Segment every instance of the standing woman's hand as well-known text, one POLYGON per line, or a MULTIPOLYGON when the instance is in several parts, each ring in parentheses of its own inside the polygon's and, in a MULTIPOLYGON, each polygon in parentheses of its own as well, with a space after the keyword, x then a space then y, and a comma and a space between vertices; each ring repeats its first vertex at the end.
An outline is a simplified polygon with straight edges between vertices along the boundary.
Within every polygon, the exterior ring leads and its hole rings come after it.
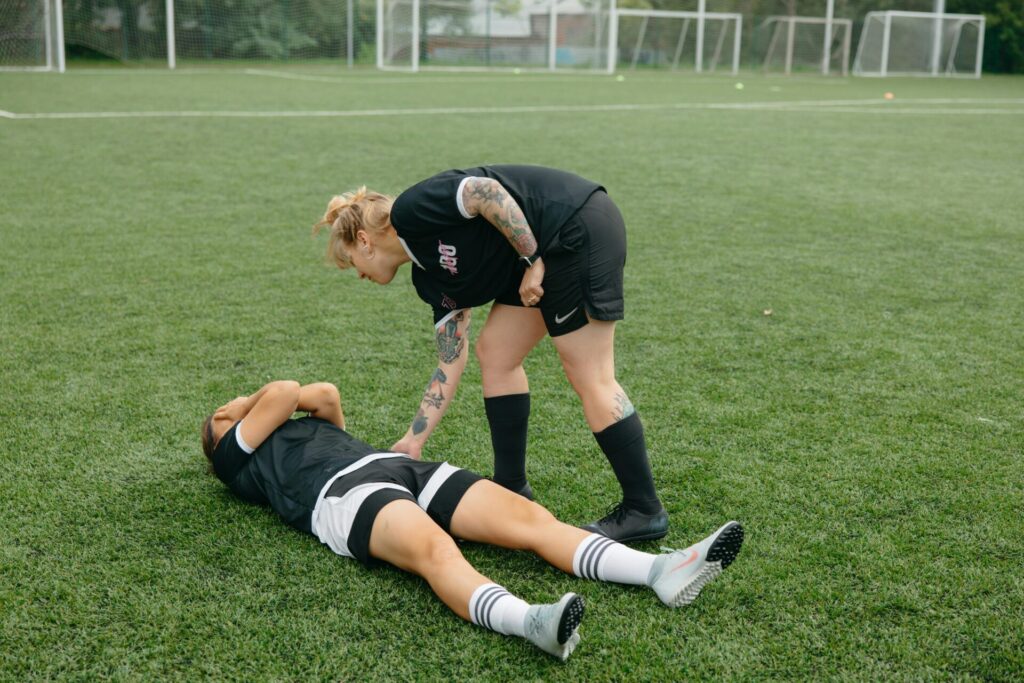
POLYGON ((412 459, 421 460, 422 456, 422 444, 407 437, 403 437, 391 447, 390 452, 408 454, 412 459))
POLYGON ((519 293, 524 306, 528 307, 537 305, 544 294, 542 283, 545 272, 545 267, 542 259, 538 258, 532 265, 526 269, 519 289, 519 293))

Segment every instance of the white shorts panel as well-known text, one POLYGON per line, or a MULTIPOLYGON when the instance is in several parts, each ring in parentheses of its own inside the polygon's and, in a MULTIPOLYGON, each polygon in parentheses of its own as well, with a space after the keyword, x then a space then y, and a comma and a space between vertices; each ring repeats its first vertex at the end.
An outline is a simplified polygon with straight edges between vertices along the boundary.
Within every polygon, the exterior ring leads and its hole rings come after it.
POLYGON ((314 531, 321 542, 329 546, 335 553, 347 557, 354 557, 347 544, 356 515, 366 498, 377 491, 384 489, 394 489, 411 494, 406 488, 392 483, 368 483, 353 488, 340 498, 328 496, 321 499, 316 524, 314 531))
POLYGON ((427 510, 434 496, 447 479, 460 469, 450 465, 444 461, 433 474, 424 486, 417 499, 417 503, 422 510, 427 510))

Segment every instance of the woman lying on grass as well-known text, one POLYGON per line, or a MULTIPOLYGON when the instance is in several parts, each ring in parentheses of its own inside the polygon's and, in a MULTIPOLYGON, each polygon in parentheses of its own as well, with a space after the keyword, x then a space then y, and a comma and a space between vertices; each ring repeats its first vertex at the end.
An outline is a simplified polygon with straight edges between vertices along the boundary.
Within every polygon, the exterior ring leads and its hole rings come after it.
POLYGON ((442 462, 423 462, 398 453, 384 453, 346 433, 338 389, 327 382, 302 386, 293 381, 271 382, 250 396, 241 396, 218 408, 202 425, 202 447, 218 478, 244 501, 268 505, 290 525, 312 534, 338 554, 355 558, 367 565, 378 559, 424 578, 441 600, 460 617, 500 633, 522 637, 564 661, 579 642, 578 627, 584 612, 583 598, 570 592, 553 604, 529 605, 479 573, 464 559, 453 537, 533 552, 561 570, 589 579, 648 586, 671 608, 686 605, 738 555, 743 539, 743 528, 736 522, 727 523, 710 536, 684 550, 657 556, 637 551, 597 534, 561 523, 543 507, 473 473, 442 462), (291 419, 296 411, 308 413, 307 417, 291 419))

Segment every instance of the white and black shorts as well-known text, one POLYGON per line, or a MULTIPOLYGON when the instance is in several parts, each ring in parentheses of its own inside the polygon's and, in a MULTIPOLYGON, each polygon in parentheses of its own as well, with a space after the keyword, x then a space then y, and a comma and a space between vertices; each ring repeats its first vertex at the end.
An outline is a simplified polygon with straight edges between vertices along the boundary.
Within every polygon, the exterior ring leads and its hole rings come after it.
MULTIPOLYGON (((555 337, 570 333, 585 326, 590 319, 610 321, 622 320, 624 316, 623 274, 626 257, 626 237, 624 220, 618 208, 604 191, 594 193, 560 230, 559 245, 543 255, 545 270, 543 284, 544 294, 538 306, 542 314, 549 335, 555 337)), ((495 299, 499 303, 522 307, 518 291, 521 280, 521 274, 507 292, 495 299)))
POLYGON ((353 557, 366 565, 371 565, 369 550, 370 535, 376 516, 385 505, 396 500, 409 500, 417 504, 443 529, 449 533, 452 516, 467 489, 483 477, 472 472, 452 466, 445 462, 422 462, 401 454, 384 453, 366 456, 341 472, 326 486, 313 514, 313 533, 340 556, 353 557))

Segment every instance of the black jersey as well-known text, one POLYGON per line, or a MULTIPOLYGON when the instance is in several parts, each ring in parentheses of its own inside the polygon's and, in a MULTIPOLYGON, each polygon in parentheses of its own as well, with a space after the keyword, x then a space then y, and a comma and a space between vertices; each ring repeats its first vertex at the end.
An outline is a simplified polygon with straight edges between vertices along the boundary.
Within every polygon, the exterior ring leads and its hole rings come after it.
POLYGON ((215 474, 234 493, 248 502, 268 505, 289 524, 304 532, 311 533, 311 517, 322 489, 333 475, 364 456, 379 451, 329 422, 316 418, 307 417, 285 422, 252 452, 243 447, 237 435, 238 423, 225 433, 215 449, 212 460, 215 474))
POLYGON ((391 207, 391 223, 414 262, 412 278, 419 297, 434 308, 436 322, 453 310, 474 307, 491 301, 521 279, 525 267, 504 235, 482 216, 467 216, 460 194, 464 183, 470 177, 485 177, 497 180, 521 207, 538 243, 538 252, 542 255, 558 246, 560 229, 583 205, 592 194, 603 189, 600 185, 568 172, 539 166, 496 165, 445 171, 418 183, 398 196, 391 207))

